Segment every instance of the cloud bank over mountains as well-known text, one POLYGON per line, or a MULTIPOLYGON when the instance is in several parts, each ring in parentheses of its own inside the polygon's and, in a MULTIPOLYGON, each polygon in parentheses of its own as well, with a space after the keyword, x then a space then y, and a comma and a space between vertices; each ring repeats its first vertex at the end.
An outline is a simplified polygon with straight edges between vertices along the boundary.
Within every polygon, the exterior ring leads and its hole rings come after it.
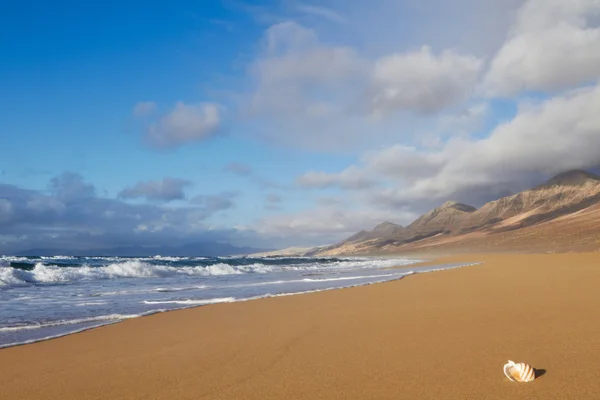
MULTIPOLYGON (((362 69, 343 67, 343 71, 360 71, 354 79, 361 91, 341 91, 345 110, 349 110, 348 98, 355 101, 351 118, 364 113, 357 126, 372 143, 383 144, 382 148, 368 148, 360 155, 357 163, 338 171, 308 171, 296 179, 297 185, 304 188, 327 190, 337 188, 343 192, 343 207, 328 211, 318 204, 312 212, 275 216, 264 222, 275 230, 287 229, 299 234, 310 226, 323 233, 345 230, 352 232, 350 218, 359 209, 374 217, 360 229, 387 219, 405 224, 420 213, 450 198, 477 205, 540 182, 557 173, 574 168, 593 169, 600 165, 600 154, 594 150, 600 147, 600 57, 600 2, 596 0, 580 0, 570 3, 552 0, 529 0, 515 4, 503 44, 485 54, 471 54, 451 48, 435 50, 428 46, 383 56, 369 62, 347 48, 347 60, 362 60, 362 69), (397 127, 388 140, 383 139, 387 129, 386 120, 397 127), (514 110, 507 111, 506 102, 514 103, 514 110)), ((352 140, 351 130, 321 129, 318 134, 329 137, 322 143, 333 143, 331 135, 343 146, 352 140)), ((321 106, 322 110, 333 110, 334 106, 321 106)), ((340 113, 327 115, 335 120, 340 113)))

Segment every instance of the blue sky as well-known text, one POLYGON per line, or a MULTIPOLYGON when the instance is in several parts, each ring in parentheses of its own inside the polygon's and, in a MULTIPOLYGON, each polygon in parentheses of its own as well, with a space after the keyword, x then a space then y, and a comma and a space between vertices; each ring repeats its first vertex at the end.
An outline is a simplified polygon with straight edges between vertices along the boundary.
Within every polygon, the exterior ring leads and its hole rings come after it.
POLYGON ((558 0, 457 1, 452 7, 440 0, 321 1, 274 0, 258 2, 222 1, 118 2, 16 2, 0 6, 0 95, 2 156, 0 162, 0 252, 33 246, 103 246, 113 227, 109 217, 117 209, 140 217, 112 233, 128 243, 143 244, 162 238, 178 242, 209 239, 262 247, 325 244, 385 220, 406 224, 422 212, 450 198, 480 204, 501 194, 518 190, 568 168, 595 168, 600 160, 590 149, 600 135, 596 115, 581 104, 596 104, 600 62, 589 54, 598 48, 597 1, 582 0, 567 10, 558 0), (86 219, 90 214, 107 215, 106 219, 86 219), (551 40, 557 34, 564 38, 564 45, 551 40))

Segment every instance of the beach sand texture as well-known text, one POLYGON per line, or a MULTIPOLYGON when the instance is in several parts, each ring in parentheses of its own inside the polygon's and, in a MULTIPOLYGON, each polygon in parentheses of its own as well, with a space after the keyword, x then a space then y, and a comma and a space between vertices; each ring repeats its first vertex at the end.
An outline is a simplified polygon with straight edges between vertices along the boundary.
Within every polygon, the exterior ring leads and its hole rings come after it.
POLYGON ((484 261, 482 265, 413 276, 389 283, 302 295, 209 306, 149 316, 45 342, 0 350, 0 399, 312 399, 600 399, 600 253, 524 255, 464 255, 446 258, 439 262, 484 261), (503 375, 502 366, 509 360, 526 362, 545 373, 531 384, 512 383, 503 375))

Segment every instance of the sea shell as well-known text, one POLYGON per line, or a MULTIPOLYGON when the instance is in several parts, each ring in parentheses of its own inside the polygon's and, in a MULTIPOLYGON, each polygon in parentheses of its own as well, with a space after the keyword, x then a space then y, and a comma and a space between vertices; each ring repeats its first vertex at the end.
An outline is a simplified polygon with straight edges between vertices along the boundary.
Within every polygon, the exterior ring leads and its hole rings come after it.
POLYGON ((535 369, 529 365, 525 363, 516 363, 509 360, 507 364, 504 365, 504 372, 507 377, 512 381, 519 382, 532 382, 535 378, 535 369))

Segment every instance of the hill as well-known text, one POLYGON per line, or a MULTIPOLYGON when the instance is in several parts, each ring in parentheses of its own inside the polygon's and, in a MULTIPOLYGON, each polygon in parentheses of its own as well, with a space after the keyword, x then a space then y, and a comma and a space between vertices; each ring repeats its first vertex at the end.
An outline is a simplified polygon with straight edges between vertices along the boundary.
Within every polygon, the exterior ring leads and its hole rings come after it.
POLYGON ((318 255, 359 254, 389 252, 435 250, 445 251, 462 249, 466 251, 523 250, 527 248, 538 251, 563 251, 570 248, 587 249, 600 249, 600 177, 585 171, 576 170, 559 174, 541 185, 485 204, 479 209, 468 205, 449 201, 423 215, 405 228, 399 229, 374 229, 370 231, 362 231, 335 245, 323 248, 318 255))

